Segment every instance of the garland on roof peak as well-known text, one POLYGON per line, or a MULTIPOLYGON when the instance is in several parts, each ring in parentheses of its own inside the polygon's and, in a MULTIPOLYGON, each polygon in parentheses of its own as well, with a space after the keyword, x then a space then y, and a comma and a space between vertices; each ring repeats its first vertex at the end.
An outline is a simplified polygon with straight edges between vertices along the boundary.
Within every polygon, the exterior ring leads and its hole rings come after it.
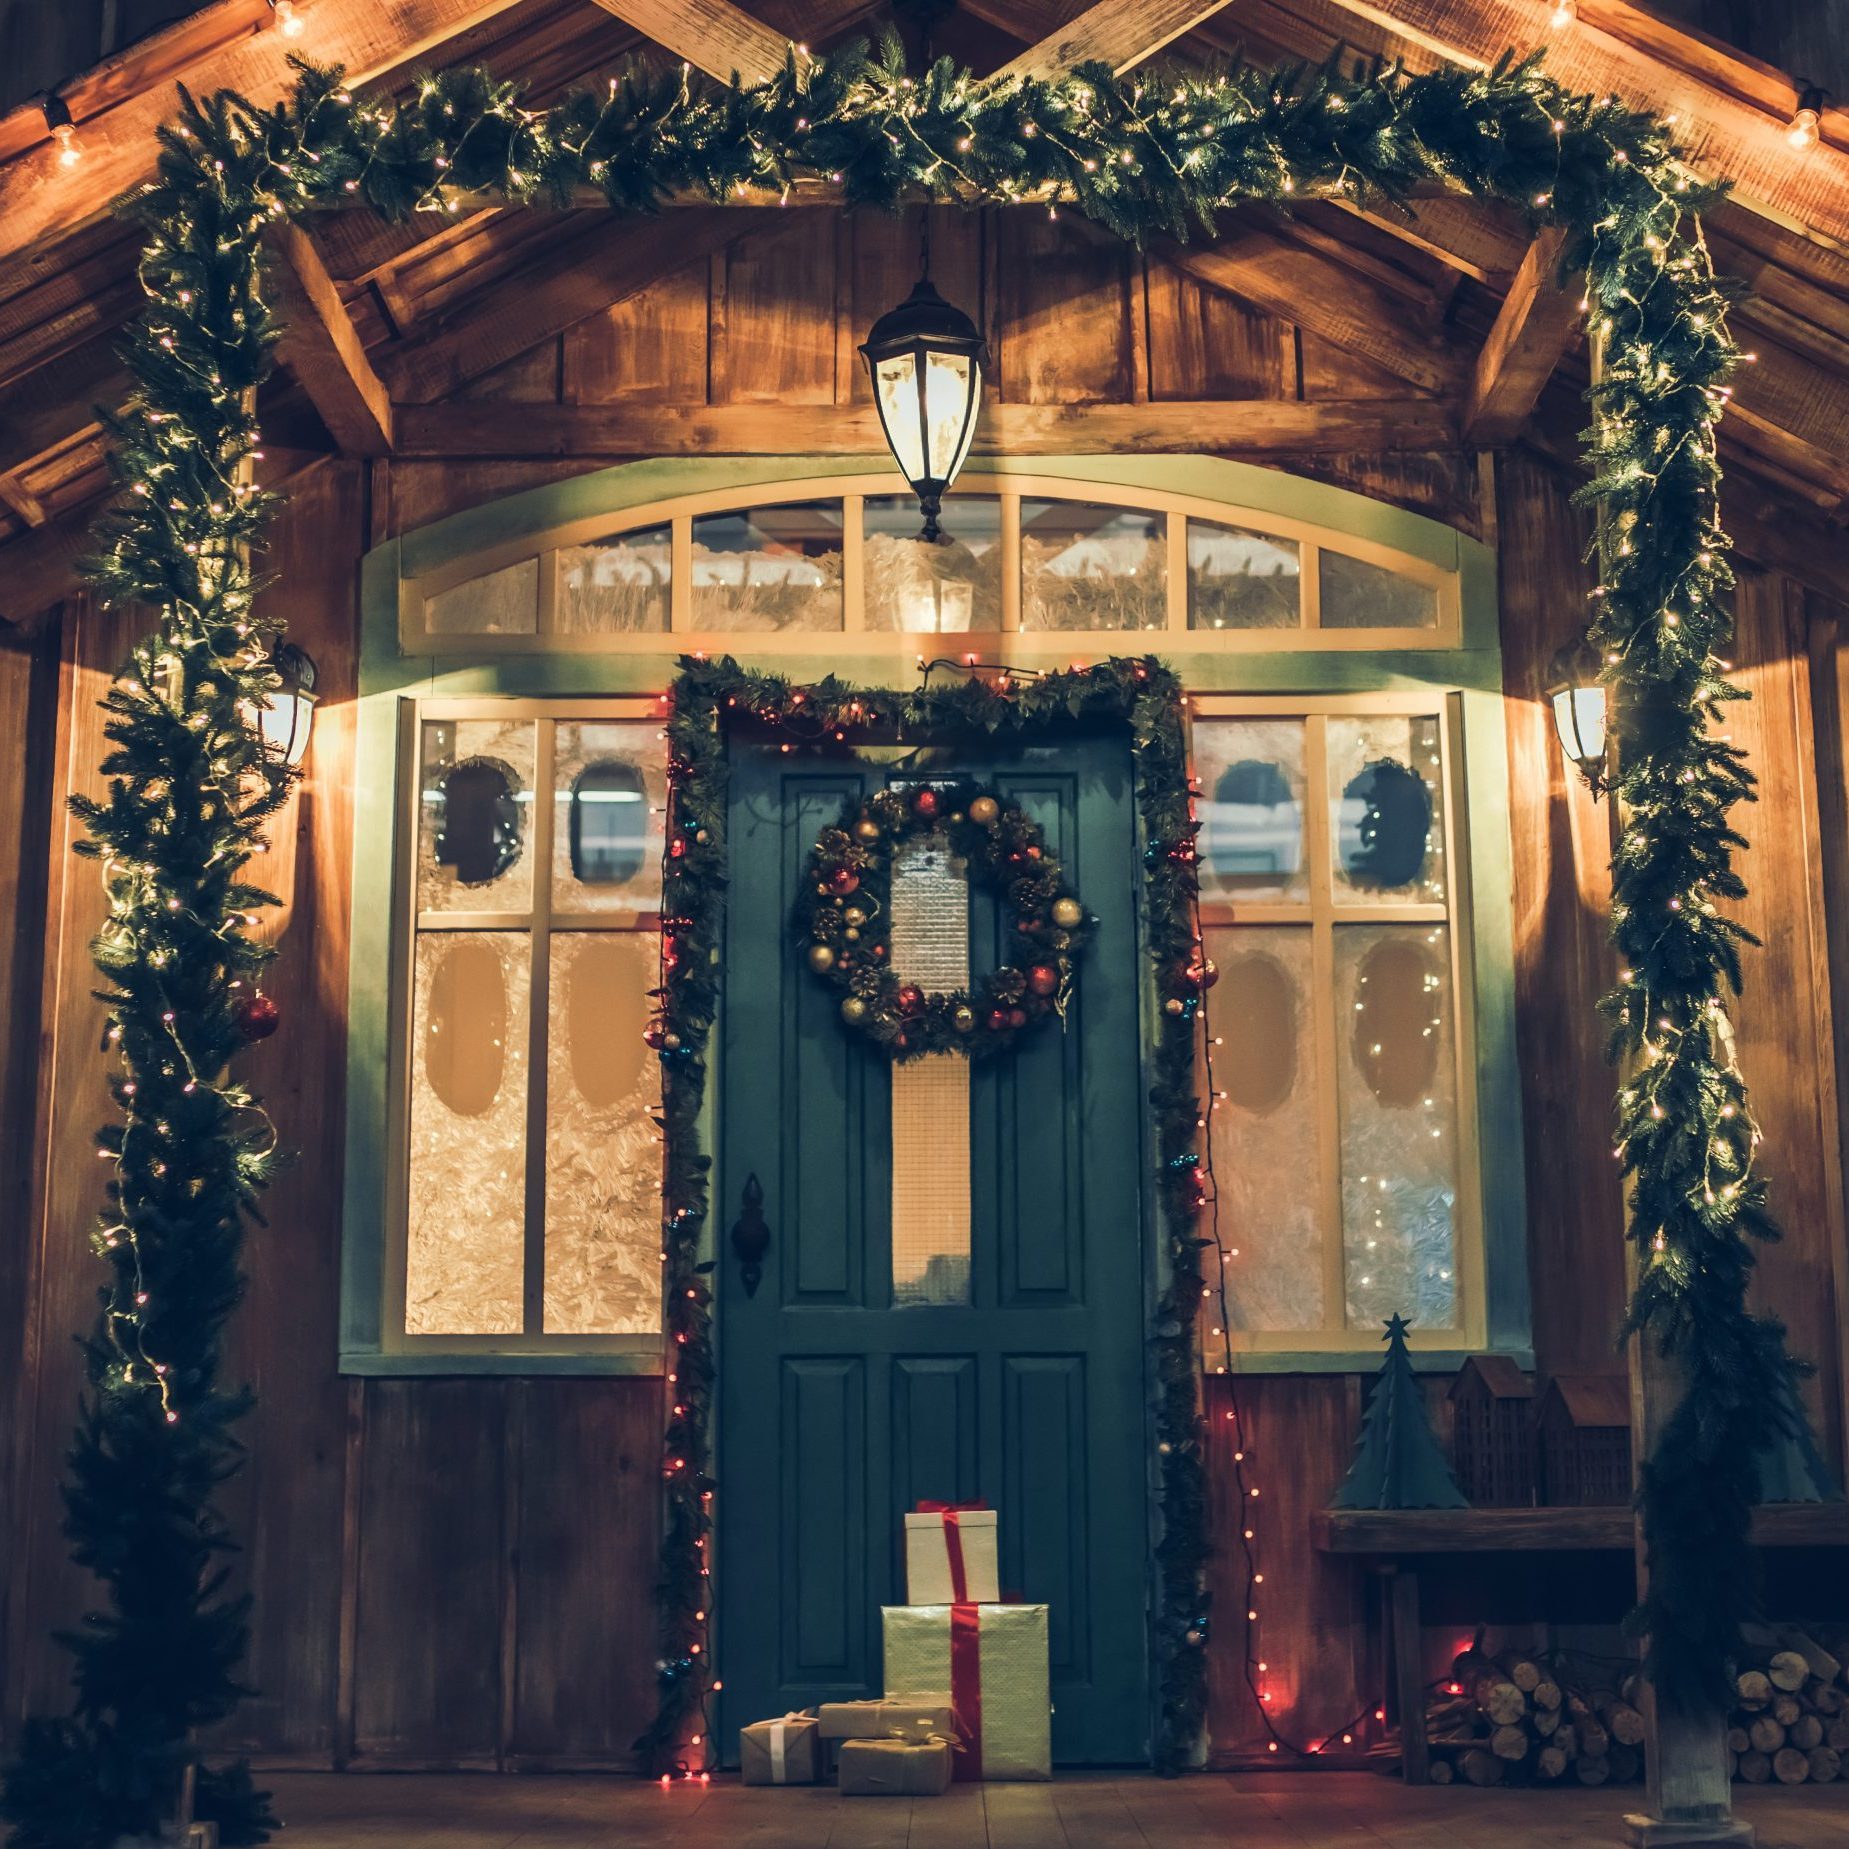
MULTIPOLYGON (((218 1384, 224 1324, 239 1297, 242 1224, 272 1165, 267 1127, 229 1071, 237 995, 264 959, 239 871, 287 792, 250 729, 277 631, 250 572, 271 504, 250 482, 255 392, 272 366, 262 240, 273 223, 352 203, 392 216, 461 209, 474 198, 567 205, 589 188, 621 212, 807 185, 846 205, 894 209, 914 198, 1072 210, 1129 239, 1206 232, 1232 206, 1339 198, 1394 206, 1432 188, 1502 201, 1563 232, 1562 272, 1582 273, 1602 363, 1586 454, 1607 534, 1591 627, 1616 697, 1625 824, 1615 859, 1613 922, 1625 974, 1608 1007, 1624 1076, 1617 1127, 1640 1271, 1628 1325, 1674 1358, 1688 1391, 1643 1468, 1652 1672, 1668 1702, 1720 1707, 1750 1585, 1747 1535, 1759 1457, 1791 1397, 1783 1331, 1745 1303, 1755 1241, 1774 1235, 1727 1019, 1744 931, 1720 908, 1741 894, 1729 810, 1752 789, 1741 755, 1710 724, 1737 691, 1723 678, 1730 578, 1714 437, 1738 354, 1699 218, 1719 190, 1693 178, 1656 117, 1565 90, 1533 59, 1414 74, 1396 66, 1074 72, 1054 80, 985 81, 944 60, 914 74, 891 43, 799 57, 760 87, 711 85, 640 63, 543 109, 476 69, 431 75, 394 100, 353 94, 337 71, 305 66, 277 105, 187 94, 161 138, 157 180, 129 205, 144 234, 144 313, 127 341, 134 395, 110 425, 119 496, 100 526, 93 578, 107 600, 147 604, 156 626, 110 694, 109 796, 81 809, 106 875, 109 915, 97 952, 109 993, 116 1119, 99 1139, 107 1204, 96 1231, 105 1289, 66 1497, 74 1553, 100 1577, 107 1609, 78 1635, 75 1711, 31 1730, 4 1797, 20 1849, 97 1849, 169 1815, 194 1732, 236 1703, 245 1617, 210 1565, 227 1543, 211 1495, 238 1460, 230 1426, 245 1401, 218 1384)), ((234 1843, 261 1829, 261 1806, 215 1785, 202 1805, 234 1843)))

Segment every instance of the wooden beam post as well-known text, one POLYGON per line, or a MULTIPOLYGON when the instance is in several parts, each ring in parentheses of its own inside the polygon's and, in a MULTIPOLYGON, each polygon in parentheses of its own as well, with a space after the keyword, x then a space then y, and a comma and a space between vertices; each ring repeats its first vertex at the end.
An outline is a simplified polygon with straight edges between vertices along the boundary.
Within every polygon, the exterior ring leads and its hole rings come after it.
POLYGON ((308 232, 297 224, 283 223, 269 233, 270 278, 284 327, 276 352, 318 412, 342 452, 374 458, 391 452, 393 440, 393 414, 389 394, 369 361, 350 316, 308 232))
POLYGON ((597 0, 597 4, 683 60, 723 83, 735 76, 746 86, 768 82, 782 70, 789 53, 790 41, 728 0, 597 0))
POLYGON ((1577 296, 1556 281, 1565 233, 1550 227, 1531 243, 1479 354, 1465 402, 1461 433, 1467 445, 1484 448, 1506 444, 1517 436, 1584 318, 1577 296))
POLYGON ((1084 63, 1105 63, 1119 73, 1141 63, 1220 10, 1227 0, 1097 0, 1086 11, 1036 42, 993 74, 995 79, 1051 80, 1084 63))

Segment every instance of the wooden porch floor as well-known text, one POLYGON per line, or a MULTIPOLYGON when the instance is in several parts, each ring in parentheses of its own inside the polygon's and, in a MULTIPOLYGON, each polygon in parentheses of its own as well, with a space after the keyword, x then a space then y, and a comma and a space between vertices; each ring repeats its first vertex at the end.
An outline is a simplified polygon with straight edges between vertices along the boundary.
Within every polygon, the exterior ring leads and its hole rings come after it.
MULTIPOLYGON (((746 1790, 730 1779, 672 1789, 611 1777, 390 1774, 276 1774, 265 1779, 287 1824, 286 1849, 1220 1849, 1590 1849, 1623 1842, 1622 1814, 1639 1801, 1637 1791, 1509 1791, 1405 1786, 1393 1778, 1362 1773, 1217 1775, 1170 1781, 1145 1776, 1073 1775, 1047 1785, 958 1786, 939 1799, 843 1799, 833 1789, 746 1790)), ((1737 1788, 1741 1814, 1756 1824, 1760 1849, 1849 1849, 1849 1783, 1817 1788, 1737 1788)))

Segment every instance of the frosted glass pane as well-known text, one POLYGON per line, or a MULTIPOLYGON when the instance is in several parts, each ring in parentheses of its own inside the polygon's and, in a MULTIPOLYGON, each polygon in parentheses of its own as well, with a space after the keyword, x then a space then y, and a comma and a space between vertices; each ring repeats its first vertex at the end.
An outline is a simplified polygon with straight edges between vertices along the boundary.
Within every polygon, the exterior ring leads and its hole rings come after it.
POLYGON ((421 728, 418 876, 418 907, 424 911, 530 911, 533 883, 530 847, 538 729, 532 719, 426 721, 421 728))
POLYGON ((584 546, 560 548, 556 555, 556 592, 554 627, 560 633, 626 633, 666 631, 670 626, 671 530, 666 524, 603 539, 584 546))
POLYGON ((1447 897, 1444 861, 1444 793, 1440 722, 1435 716, 1330 716, 1326 730, 1334 894, 1337 904, 1440 903, 1447 897))
POLYGON ((940 518, 944 540, 937 544, 918 538, 922 519, 916 499, 909 496, 869 496, 865 503, 864 546, 865 619, 868 630, 937 633, 976 630, 997 631, 1001 628, 1000 503, 996 496, 952 496, 945 500, 940 518))
POLYGON ((1197 803, 1202 897, 1301 902, 1309 895, 1304 849, 1305 727, 1301 719, 1202 719, 1193 726, 1194 763, 1201 790, 1197 803))
MULTIPOLYGON (((1213 1000, 1214 1024, 1224 1043, 1214 1051, 1214 1085, 1225 1094, 1210 1117, 1221 1244, 1227 1251, 1230 1327, 1249 1332, 1312 1330, 1326 1326, 1319 1105, 1326 1091, 1318 1066, 1311 936, 1308 926, 1209 928, 1204 937, 1221 974, 1213 1000)), ((1218 1300, 1209 1300, 1210 1322, 1218 1318, 1218 1300)), ((1208 1252, 1208 1282, 1217 1281, 1208 1252)))
POLYGON ((532 558, 457 585, 429 597, 425 603, 425 627, 429 632, 444 634, 535 634, 537 626, 538 561, 532 558))
POLYGON ((1351 1328, 1371 1328, 1396 1311, 1423 1330, 1456 1328, 1457 1079, 1448 930, 1443 926, 1349 925, 1335 929, 1338 1072, 1347 1322, 1351 1328))
POLYGON ((659 1107, 659 1061, 643 1042, 651 989, 658 985, 658 941, 654 933, 604 930, 551 936, 546 1156, 545 1330, 555 1334, 649 1334, 661 1330, 661 1150, 653 1118, 659 1107))
MULTIPOLYGON (((839 631, 843 625, 842 580, 842 504, 835 501, 739 510, 696 518, 692 524, 692 610, 697 631, 839 631)), ((799 419, 792 419, 792 436, 800 435, 799 419)))
POLYGON ((1325 549, 1320 553, 1321 624, 1328 628, 1433 628, 1438 622, 1438 601, 1436 589, 1365 561, 1325 549))
POLYGON ((1188 613, 1190 627, 1201 630, 1297 628, 1301 623, 1300 550, 1296 541, 1260 535, 1240 528, 1190 517, 1187 526, 1188 613))
POLYGON ((1021 504, 1022 629, 1026 631, 1122 631, 1166 628, 1166 515, 1092 503, 1024 499, 1021 504))
POLYGON ((554 808, 551 899, 557 912, 638 912, 658 908, 665 829, 666 781, 665 746, 658 721, 559 721, 554 736, 554 808))
MULTIPOLYGON (((964 1304, 970 1300, 971 1192, 969 1063, 958 1054, 938 1054, 892 1067, 890 1097, 892 1169, 892 1271, 894 1304, 964 1304)), ((934 837, 910 842, 894 856, 891 883, 891 968, 902 977, 928 990, 953 990, 969 984, 968 880, 954 869, 945 841, 934 837)))
POLYGON ((523 1320, 525 1142, 529 1003, 529 939, 516 932, 429 932, 420 937, 416 948, 411 1053, 405 1332, 410 1335, 520 1333, 523 1320))

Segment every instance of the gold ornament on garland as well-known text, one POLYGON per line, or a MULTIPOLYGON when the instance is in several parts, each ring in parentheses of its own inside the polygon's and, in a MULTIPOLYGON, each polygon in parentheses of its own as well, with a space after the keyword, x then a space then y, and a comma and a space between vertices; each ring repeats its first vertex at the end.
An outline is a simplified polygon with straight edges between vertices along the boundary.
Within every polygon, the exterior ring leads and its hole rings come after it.
POLYGON ((841 991, 840 1017, 897 1061, 946 1050, 981 1058, 1013 1044, 1020 1033, 1065 1011, 1088 919, 1036 823, 1018 806, 959 780, 876 792, 818 837, 807 870, 799 920, 811 970, 841 991), (1021 963, 1003 963, 968 989, 927 993, 891 967, 888 918, 892 862, 902 846, 919 839, 937 839, 970 878, 995 890, 1006 911, 1021 963))

